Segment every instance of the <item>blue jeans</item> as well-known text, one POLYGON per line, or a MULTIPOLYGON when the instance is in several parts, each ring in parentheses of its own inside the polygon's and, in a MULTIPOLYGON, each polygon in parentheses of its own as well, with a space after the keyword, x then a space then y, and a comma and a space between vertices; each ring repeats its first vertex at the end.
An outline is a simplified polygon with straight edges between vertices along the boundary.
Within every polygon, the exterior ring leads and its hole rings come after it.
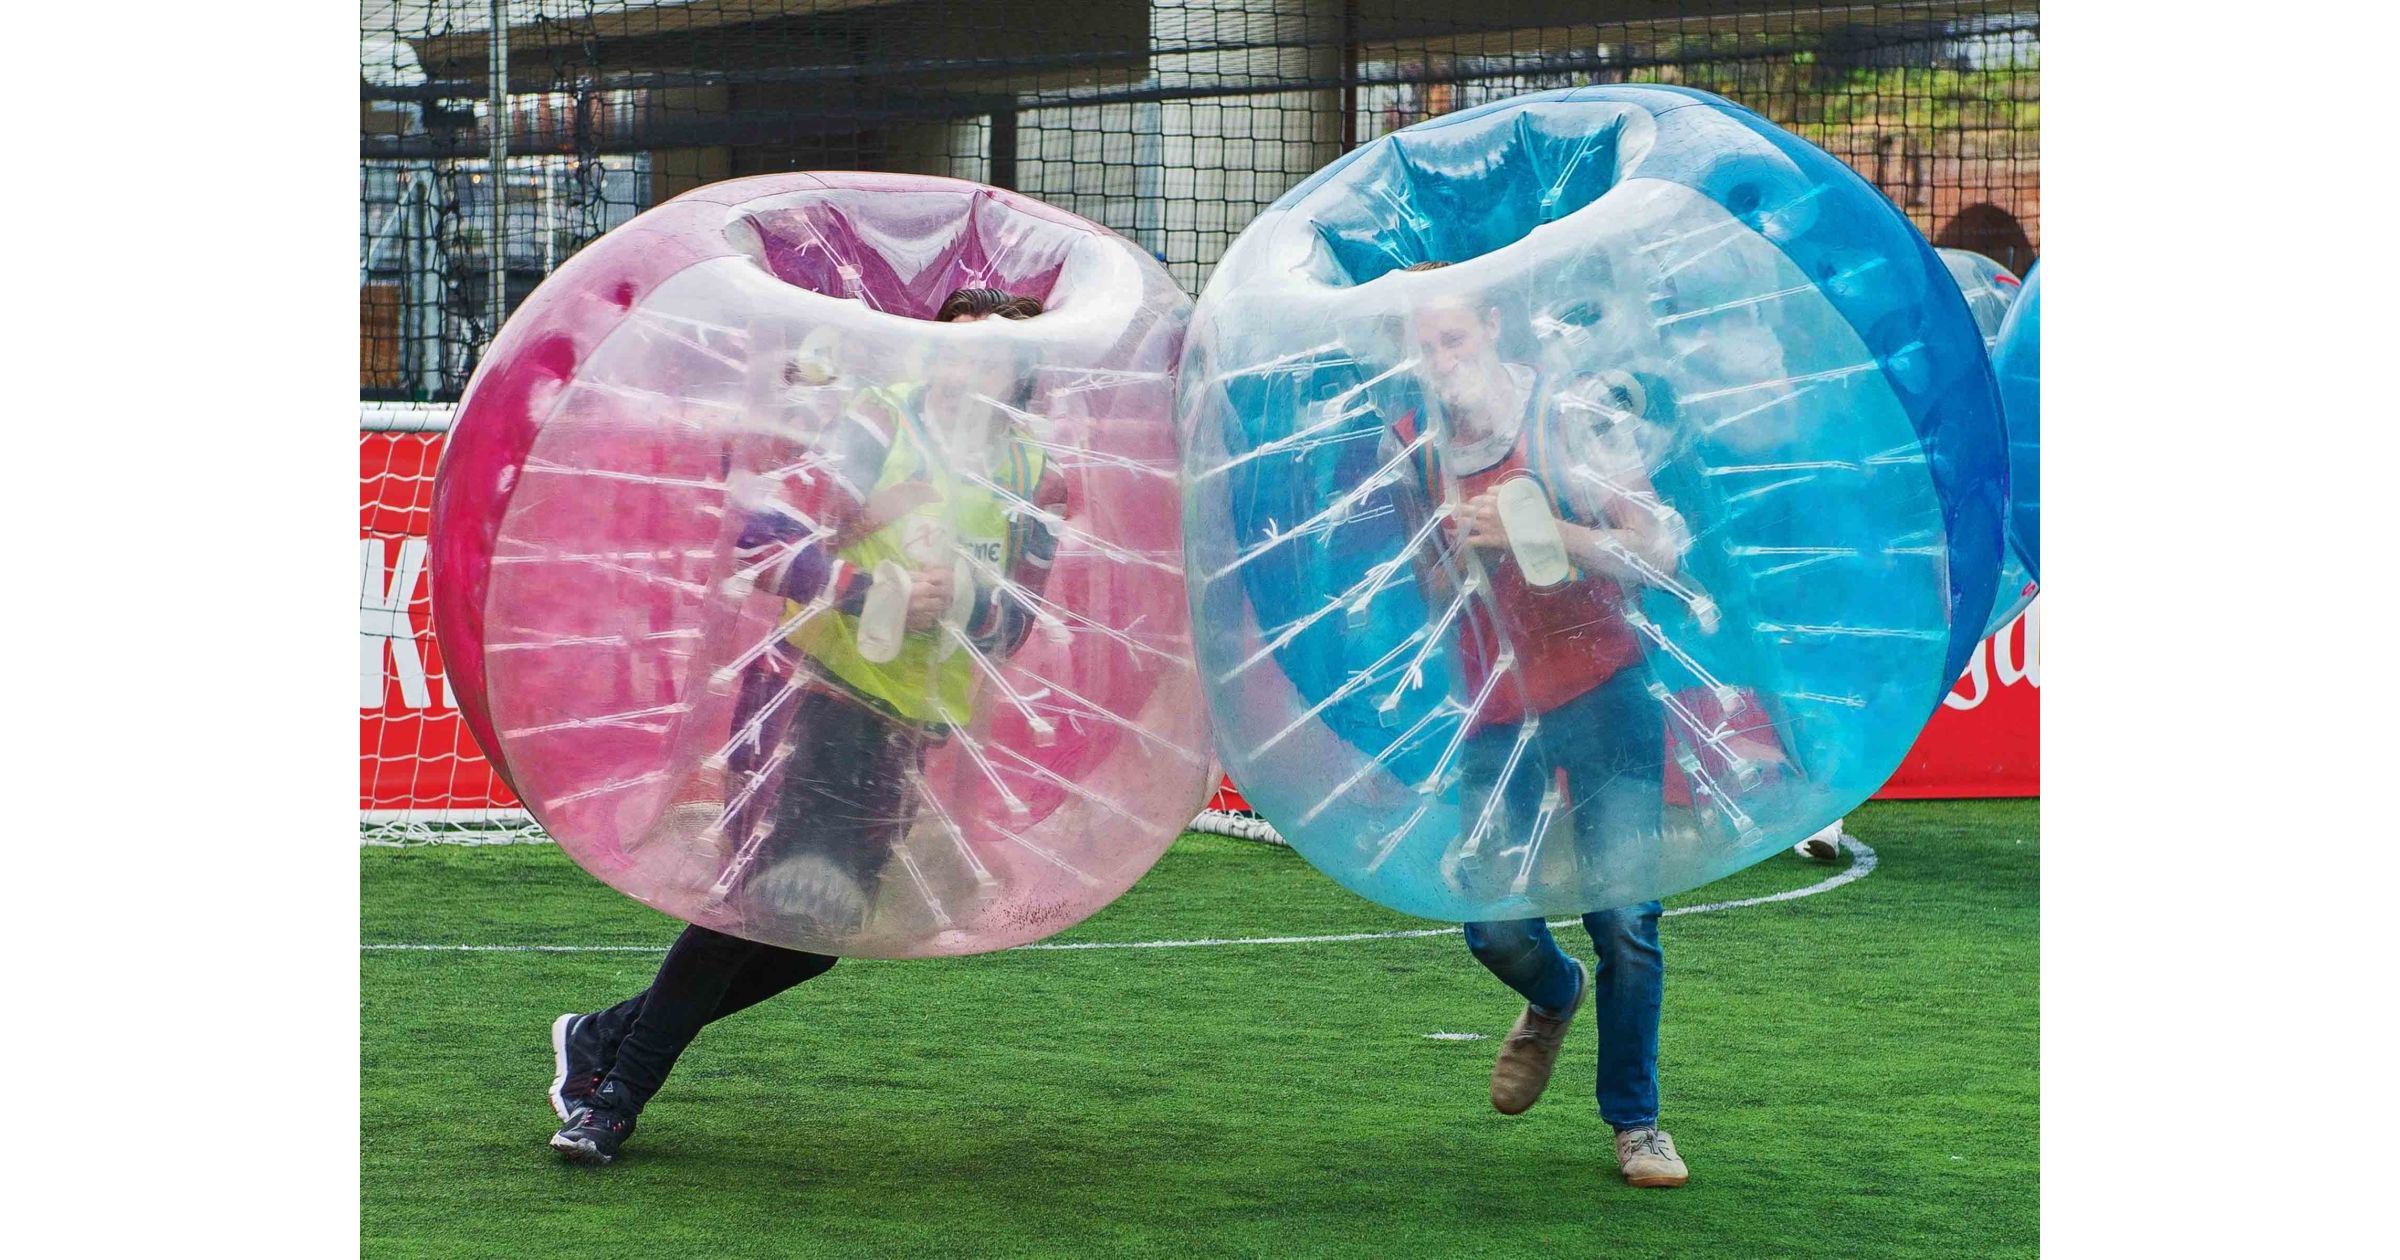
MULTIPOLYGON (((1531 827, 1547 785, 1563 768, 1576 843, 1588 859, 1614 855, 1639 859, 1654 851, 1663 811, 1664 718, 1647 692, 1648 672, 1637 666, 1543 716, 1540 731, 1508 782, 1497 783, 1518 733, 1517 726, 1490 727, 1470 737, 1461 754, 1465 782, 1499 792, 1510 835, 1531 827)), ((1601 1116, 1618 1131, 1655 1125, 1658 1111, 1657 1052, 1665 969, 1657 931, 1661 903, 1649 903, 1587 913, 1581 918, 1596 948, 1590 1007, 1599 1042, 1596 1094, 1601 1116)), ((1466 924, 1466 943, 1479 962, 1536 1007, 1548 1013, 1567 1009, 1575 1000, 1576 971, 1542 919, 1466 924)))
MULTIPOLYGON (((1618 1131, 1654 1126, 1658 1115, 1657 1051, 1663 996, 1663 957, 1657 931, 1661 903, 1654 901, 1637 906, 1586 913, 1582 921, 1596 948, 1598 963, 1591 973, 1591 1016, 1598 1032, 1597 1100, 1601 1117, 1618 1131)), ((1486 967, 1535 1006, 1555 1012, 1573 1003, 1576 978, 1571 962, 1541 919, 1466 925, 1468 947, 1486 967)))

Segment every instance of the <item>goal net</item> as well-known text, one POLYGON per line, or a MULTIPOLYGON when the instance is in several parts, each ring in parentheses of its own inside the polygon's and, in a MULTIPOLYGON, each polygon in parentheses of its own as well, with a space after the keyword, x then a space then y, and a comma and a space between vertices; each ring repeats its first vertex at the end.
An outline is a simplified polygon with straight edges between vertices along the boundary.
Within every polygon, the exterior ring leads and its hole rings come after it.
POLYGON ((432 632, 427 563, 434 472, 453 408, 446 404, 363 404, 360 416, 360 814, 362 843, 394 844, 436 840, 498 842, 540 839, 539 829, 487 763, 459 715, 432 632))

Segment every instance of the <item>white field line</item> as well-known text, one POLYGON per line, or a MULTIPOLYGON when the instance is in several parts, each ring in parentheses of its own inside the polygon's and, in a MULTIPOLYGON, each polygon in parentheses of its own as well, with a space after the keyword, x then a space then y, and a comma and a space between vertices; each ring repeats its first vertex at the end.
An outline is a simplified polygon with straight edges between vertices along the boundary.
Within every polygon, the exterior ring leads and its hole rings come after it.
MULTIPOLYGON (((1132 950, 1250 946, 1314 945, 1456 936, 1462 931, 1457 925, 1433 928, 1335 934, 1113 942, 1037 942, 1000 952, 1049 951, 1132 950)), ((1670 908, 1661 917, 1715 912, 1801 899, 1824 893, 1865 877, 1877 867, 1878 857, 1872 848, 1845 834, 1840 843, 1853 859, 1848 866, 1828 878, 1801 888, 1749 898, 1670 908)), ((663 954, 664 946, 365 943, 361 952, 486 953, 610 953, 663 954)), ((1549 921, 1552 928, 1568 927, 1581 921, 1573 918, 1549 921)))

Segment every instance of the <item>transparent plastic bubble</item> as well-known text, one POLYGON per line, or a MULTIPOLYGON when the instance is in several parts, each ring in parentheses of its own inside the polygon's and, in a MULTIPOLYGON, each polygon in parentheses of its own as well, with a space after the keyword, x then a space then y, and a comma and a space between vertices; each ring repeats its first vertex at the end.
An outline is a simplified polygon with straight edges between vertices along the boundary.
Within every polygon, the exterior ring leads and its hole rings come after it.
POLYGON ((1993 366, 2005 410, 2008 429, 2010 480, 2009 518, 2013 550, 2022 556, 2028 573, 2039 582, 2040 534, 2040 269, 2037 262, 2026 278, 2021 296, 2002 327, 1993 354, 1993 366))
POLYGON ((586 247, 537 290, 497 339, 470 387, 441 470, 435 503, 436 623, 465 715, 543 827, 588 871, 663 912, 756 940, 840 955, 890 957, 987 951, 1050 935, 1105 905, 1148 869, 1203 801, 1212 780, 1181 571, 1171 377, 1190 307, 1161 266, 1121 237, 1034 200, 960 181, 861 173, 734 180, 680 196, 586 247), (1047 310, 1031 319, 931 322, 951 291, 980 285, 1040 299, 1047 310))
POLYGON ((1627 905, 1700 884, 1774 853, 1839 817, 1881 786, 1979 643, 2000 567, 2003 440, 1988 364, 1967 304, 1928 245, 1881 195, 1832 158, 1717 97, 1676 88, 1609 86, 1525 96, 1411 127, 1347 155, 1279 200, 1230 248, 1198 305, 1177 388, 1185 449, 1185 540, 1201 670, 1221 757, 1246 796, 1310 861, 1362 896, 1427 917, 1484 921, 1627 905))
MULTIPOLYGON (((2022 281, 1994 259, 1969 251, 1939 247, 1936 252, 1959 286, 1989 352, 1996 351, 2000 328, 2022 289, 2022 281)), ((1986 637, 2013 622, 2028 607, 2039 590, 2016 542, 2014 530, 2010 530, 1993 611, 1986 624, 1986 637)))

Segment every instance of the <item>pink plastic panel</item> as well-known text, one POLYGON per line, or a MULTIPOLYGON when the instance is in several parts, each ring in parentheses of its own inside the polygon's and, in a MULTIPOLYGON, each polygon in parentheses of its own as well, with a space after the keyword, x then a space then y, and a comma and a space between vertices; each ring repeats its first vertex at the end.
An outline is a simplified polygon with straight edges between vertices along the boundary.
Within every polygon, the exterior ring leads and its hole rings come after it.
POLYGON ((1023 197, 953 180, 825 173, 741 180, 688 193, 589 246, 537 292, 503 333, 471 388, 441 473, 435 524, 437 627, 476 733, 548 831, 589 871, 661 911, 758 940, 841 955, 897 957, 993 950, 1055 933, 1107 903, 1145 872, 1203 801, 1211 782, 1182 581, 1170 379, 1189 303, 1153 259, 1104 229, 1023 197), (785 637, 796 626, 844 626, 838 609, 788 603, 734 557, 743 530, 821 501, 835 432, 861 407, 943 391, 975 404, 916 403, 930 442, 981 413, 1065 498, 1044 508, 1014 496, 962 455, 935 511, 971 520, 1000 510, 1055 537, 1057 556, 1036 596, 1005 557, 959 545, 979 586, 1032 610, 1029 634, 982 648, 962 635, 920 678, 861 706, 857 689, 785 637), (1036 319, 939 326, 928 319, 943 296, 971 285, 1041 296, 1049 310, 1036 319), (964 679, 970 696, 947 724, 893 719, 964 679))

